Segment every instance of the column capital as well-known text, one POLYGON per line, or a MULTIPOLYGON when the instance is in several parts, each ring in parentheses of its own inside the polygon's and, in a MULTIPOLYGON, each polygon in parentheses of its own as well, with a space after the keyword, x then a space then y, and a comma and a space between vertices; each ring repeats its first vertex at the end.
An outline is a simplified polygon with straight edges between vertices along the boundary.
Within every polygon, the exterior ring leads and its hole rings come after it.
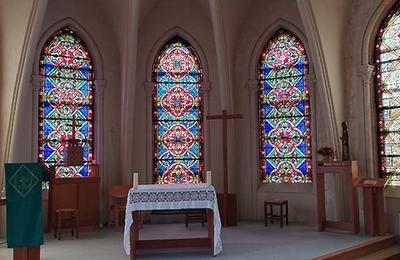
POLYGON ((256 80, 248 80, 247 85, 246 83, 246 87, 250 94, 256 94, 258 92, 258 88, 259 82, 256 80))
POLYGON ((145 90, 146 96, 146 97, 150 97, 152 96, 155 85, 155 83, 154 82, 146 81, 147 82, 143 82, 143 86, 145 90))
POLYGON ((361 65, 358 69, 357 75, 359 76, 361 80, 364 87, 365 87, 369 86, 372 82, 375 71, 375 66, 368 64, 364 64, 366 65, 361 65))
POLYGON ((97 95, 102 96, 104 92, 104 90, 106 87, 107 81, 103 79, 99 80, 95 80, 94 83, 96 90, 97 95))
POLYGON ((305 82, 308 86, 312 88, 313 87, 315 86, 316 82, 316 75, 313 73, 308 73, 310 74, 306 74, 304 77, 305 82))

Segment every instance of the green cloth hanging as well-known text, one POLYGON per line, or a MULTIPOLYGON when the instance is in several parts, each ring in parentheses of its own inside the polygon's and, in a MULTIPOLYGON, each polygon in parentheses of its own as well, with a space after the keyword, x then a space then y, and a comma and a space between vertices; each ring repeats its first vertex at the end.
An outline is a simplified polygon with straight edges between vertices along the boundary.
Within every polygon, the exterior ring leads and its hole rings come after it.
POLYGON ((42 165, 38 163, 8 163, 5 164, 7 207, 7 243, 9 248, 21 247, 38 246, 43 244, 43 223, 42 200, 42 165))

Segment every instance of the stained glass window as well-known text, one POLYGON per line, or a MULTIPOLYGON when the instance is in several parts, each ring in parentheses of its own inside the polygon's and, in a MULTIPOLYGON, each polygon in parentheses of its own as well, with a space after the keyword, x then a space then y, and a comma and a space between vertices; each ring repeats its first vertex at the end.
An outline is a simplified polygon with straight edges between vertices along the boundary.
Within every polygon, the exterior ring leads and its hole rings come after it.
POLYGON ((260 59, 258 79, 259 83, 259 138, 261 173, 263 183, 311 183, 311 147, 310 124, 310 104, 309 89, 305 82, 305 76, 308 72, 308 61, 304 47, 297 37, 283 29, 277 32, 267 44, 263 51, 260 59))
POLYGON ((201 175, 203 168, 203 116, 202 111, 203 105, 201 85, 202 77, 202 69, 197 55, 193 47, 183 40, 177 37, 169 41, 161 51, 159 55, 156 59, 153 66, 153 76, 155 84, 153 95, 153 137, 154 141, 153 152, 153 170, 155 177, 155 182, 159 184, 184 183, 196 183, 201 182, 201 175))
POLYGON ((380 177, 388 177, 391 185, 400 185, 400 86, 399 88, 400 79, 400 1, 390 11, 386 18, 383 22, 376 38, 375 53, 375 64, 376 68, 375 79, 376 106, 378 129, 378 139, 379 167, 380 177))
POLYGON ((93 146, 94 84, 93 86, 94 74, 92 60, 85 45, 75 31, 65 27, 53 35, 46 43, 41 53, 40 66, 40 75, 43 76, 44 80, 39 93, 39 161, 50 165, 63 163, 63 150, 67 140, 72 139, 72 127, 74 119, 76 124, 75 131, 75 137, 83 148, 85 165, 77 167, 61 167, 57 168, 57 177, 88 176, 90 170, 88 166, 93 161, 93 146))

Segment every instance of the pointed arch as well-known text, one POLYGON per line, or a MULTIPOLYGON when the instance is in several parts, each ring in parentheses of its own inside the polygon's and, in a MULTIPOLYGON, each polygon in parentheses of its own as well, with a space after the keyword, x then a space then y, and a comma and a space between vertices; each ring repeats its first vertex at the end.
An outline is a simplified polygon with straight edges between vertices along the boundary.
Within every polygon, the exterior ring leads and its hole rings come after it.
POLYGON ((264 183, 310 183, 312 179, 311 140, 310 90, 304 78, 309 72, 309 64, 305 47, 298 37, 286 29, 278 29, 272 36, 264 47, 258 62, 258 116, 259 138, 259 149, 261 178, 264 183))
POLYGON ((94 66, 92 57, 85 43, 78 34, 78 33, 69 27, 63 27, 57 31, 47 39, 41 50, 38 73, 42 80, 39 89, 39 98, 38 105, 39 109, 38 154, 38 160, 51 165, 63 163, 63 153, 66 140, 73 138, 77 139, 83 148, 83 154, 85 166, 69 167, 59 167, 56 174, 61 177, 67 177, 86 176, 90 175, 90 168, 87 166, 93 163, 94 157, 94 105, 95 101, 94 94, 95 89, 94 82, 94 66))
MULTIPOLYGON (((303 45, 307 53, 311 53, 308 45, 307 38, 302 31, 293 24, 285 19, 279 18, 272 23, 260 36, 257 40, 251 53, 248 67, 249 69, 249 80, 257 80, 257 73, 259 65, 259 61, 260 55, 265 47, 265 43, 269 41, 278 30, 283 29, 288 31, 295 35, 300 41, 303 45)), ((313 68, 310 62, 309 67, 310 72, 313 73, 313 68)))
POLYGON ((146 81, 151 83, 152 79, 152 71, 153 63, 160 51, 166 44, 168 42, 173 38, 178 37, 185 41, 190 45, 191 45, 198 55, 199 61, 203 70, 203 81, 208 82, 209 79, 208 64, 205 53, 201 46, 198 42, 191 34, 187 32, 183 29, 181 27, 175 26, 164 33, 156 42, 151 49, 146 65, 146 81))
MULTIPOLYGON (((93 64, 95 65, 94 70, 96 75, 96 79, 104 79, 103 60, 98 47, 95 41, 88 31, 79 23, 70 16, 55 23, 45 30, 41 37, 39 41, 36 49, 35 60, 36 61, 40 60, 41 51, 44 47, 47 41, 54 33, 59 31, 64 28, 69 28, 77 33, 81 39, 84 43, 93 60, 93 64)), ((39 63, 35 62, 33 71, 35 75, 39 75, 39 63)))
POLYGON ((400 0, 388 11, 385 18, 381 24, 375 40, 374 67, 375 65, 375 102, 377 129, 379 176, 389 178, 389 184, 396 186, 400 186, 400 146, 398 143, 400 136, 400 91, 398 86, 400 70, 399 66, 400 62, 400 0))
POLYGON ((204 167, 203 148, 203 99, 201 83, 203 80, 203 71, 199 58, 195 49, 185 40, 178 36, 174 36, 160 50, 153 63, 152 70, 152 81, 154 85, 154 89, 152 94, 153 136, 153 166, 154 182, 161 184, 180 183, 196 183, 201 182, 202 171, 204 167))

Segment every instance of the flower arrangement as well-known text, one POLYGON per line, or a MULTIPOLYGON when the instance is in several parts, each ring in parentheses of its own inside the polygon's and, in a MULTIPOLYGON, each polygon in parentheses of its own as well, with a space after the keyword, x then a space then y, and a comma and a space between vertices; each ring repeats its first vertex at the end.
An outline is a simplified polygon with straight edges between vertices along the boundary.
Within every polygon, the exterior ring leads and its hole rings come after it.
POLYGON ((317 153, 323 156, 333 156, 334 152, 332 148, 328 147, 323 147, 319 149, 318 148, 317 153))
POLYGON ((323 161, 331 161, 333 156, 334 156, 334 152, 332 148, 328 147, 323 147, 317 150, 318 155, 319 154, 322 155, 323 159, 323 161))

